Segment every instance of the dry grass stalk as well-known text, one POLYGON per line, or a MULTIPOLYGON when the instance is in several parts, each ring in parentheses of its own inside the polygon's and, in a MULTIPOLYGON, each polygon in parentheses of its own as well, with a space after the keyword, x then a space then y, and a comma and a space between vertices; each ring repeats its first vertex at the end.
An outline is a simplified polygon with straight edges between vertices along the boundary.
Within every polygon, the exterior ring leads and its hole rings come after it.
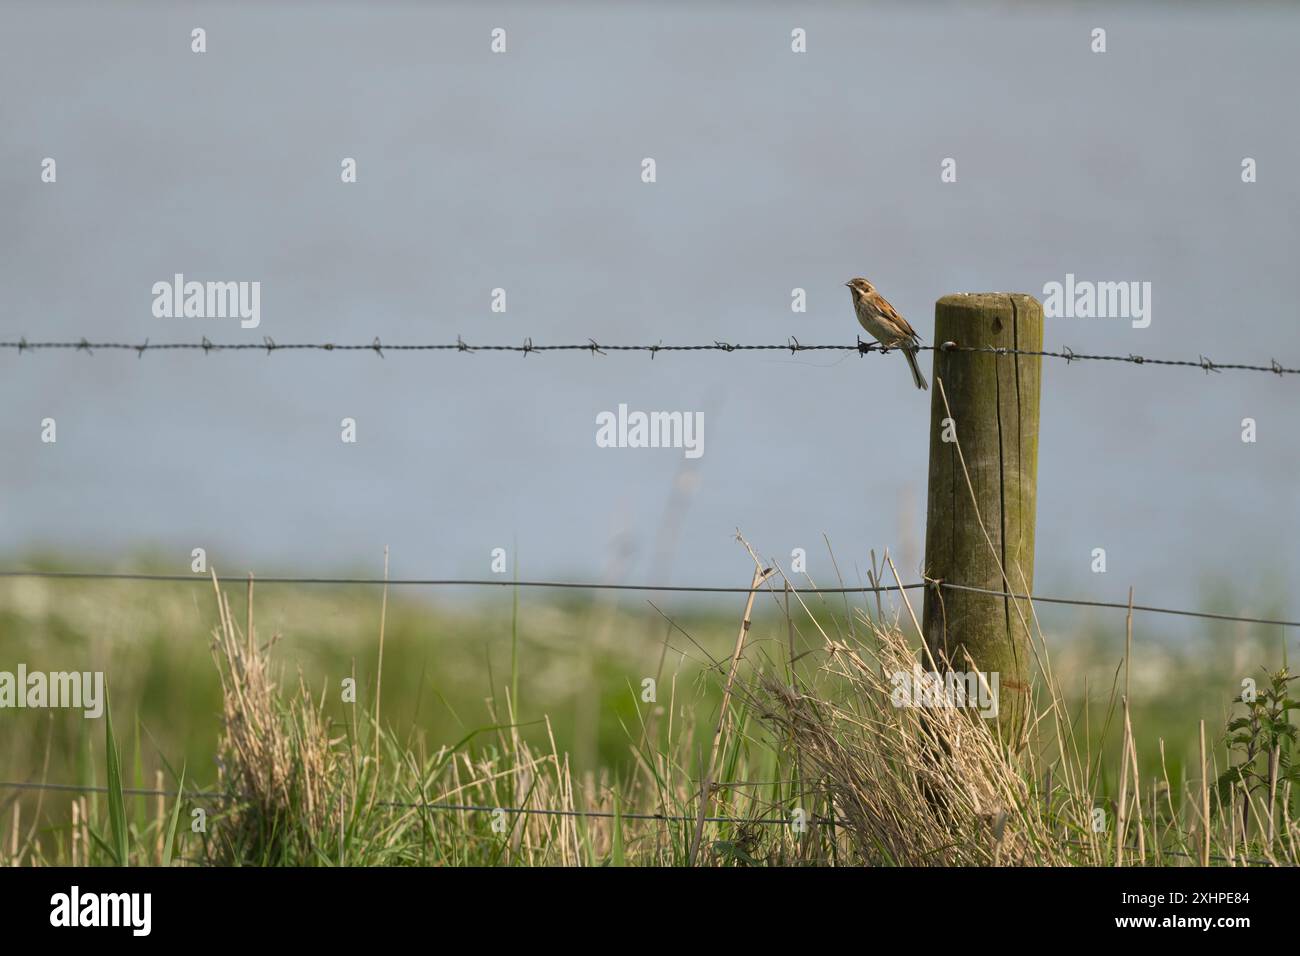
POLYGON ((213 655, 220 677, 223 696, 223 731, 219 744, 219 771, 221 786, 235 798, 228 825, 239 837, 250 838, 255 830, 259 844, 275 841, 269 834, 283 832, 288 820, 302 822, 315 834, 329 826, 333 807, 337 805, 335 781, 345 779, 339 754, 332 745, 300 673, 297 693, 286 702, 281 701, 278 676, 274 674, 264 648, 244 639, 231 613, 228 599, 221 591, 214 571, 213 580, 218 602, 219 624, 213 633, 213 655))
POLYGON ((824 670, 844 692, 833 701, 798 692, 768 677, 761 684, 767 696, 766 716, 789 734, 810 772, 826 790, 860 864, 929 865, 989 865, 1055 861, 1054 844, 1041 802, 1033 799, 1012 754, 999 741, 994 727, 968 710, 954 707, 919 708, 893 706, 890 675, 928 670, 898 630, 874 625, 864 614, 860 622, 874 633, 874 650, 840 641, 831 642, 824 670))
POLYGON ((751 616, 758 589, 774 572, 771 568, 764 569, 761 563, 756 563, 751 586, 719 709, 719 714, 702 780, 697 820, 691 847, 690 860, 692 866, 696 863, 711 799, 711 793, 716 760, 721 747, 728 719, 728 708, 746 640, 751 624, 751 616))

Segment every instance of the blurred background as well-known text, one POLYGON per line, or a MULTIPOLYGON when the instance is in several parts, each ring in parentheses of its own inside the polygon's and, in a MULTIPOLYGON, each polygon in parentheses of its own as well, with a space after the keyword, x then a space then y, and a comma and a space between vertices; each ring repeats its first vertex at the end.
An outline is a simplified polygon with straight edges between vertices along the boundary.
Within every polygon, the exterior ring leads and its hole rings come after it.
MULTIPOLYGON (((537 343, 853 342, 858 332, 843 281, 866 274, 928 341, 937 297, 955 291, 1027 291, 1066 278, 1153 283, 1151 327, 1116 319, 1049 319, 1048 349, 1297 365, 1300 348, 1293 289, 1300 215, 1294 7, 1262 6, 975 4, 560 4, 43 4, 6 0, 0 8, 0 340, 275 341, 537 343), (193 280, 261 281, 261 322, 153 318, 151 285, 178 272, 193 280), (359 182, 340 183, 342 158, 357 159, 359 182), (57 159, 58 184, 40 182, 42 158, 57 159), (508 53, 490 54, 492 28, 507 30, 508 53), (1242 158, 1258 160, 1258 183, 1242 184, 1242 158), (207 30, 207 53, 190 53, 192 28, 207 30), (940 161, 957 160, 957 183, 940 183, 940 161), (807 313, 791 313, 792 288, 807 289, 807 313), (1092 28, 1107 30, 1107 53, 1090 52, 1092 28), (790 52, 793 28, 807 30, 807 54, 790 52), (493 288, 507 289, 507 313, 490 311, 493 288), (657 160, 657 183, 641 182, 642 158, 657 160)), ((0 564, 187 572, 196 546, 222 574, 380 572, 387 545, 394 577, 488 576, 492 548, 508 549, 511 575, 661 584, 748 585, 752 563, 734 534, 784 563, 802 546, 814 582, 836 584, 826 536, 847 583, 864 583, 869 550, 890 551, 913 580, 922 562, 929 398, 913 391, 902 359, 819 353, 580 354, 103 353, 0 353, 0 564), (595 415, 618 407, 705 412, 705 454, 596 448, 595 415), (58 444, 40 443, 44 417, 58 420, 58 444), (357 420, 358 443, 339 441, 341 418, 357 420)), ((1041 593, 1149 603, 1296 617, 1300 450, 1294 377, 1044 361, 1036 587, 1041 593), (1244 417, 1258 421, 1258 442, 1240 441, 1244 417), (1107 574, 1090 571, 1096 547, 1107 549, 1107 574)), ((201 641, 215 618, 209 591, 182 588, 166 599, 140 586, 3 583, 0 659, 81 667, 77 654, 41 656, 61 636, 88 641, 103 662, 138 640, 162 669, 165 642, 194 634, 199 654, 186 659, 214 693, 201 641)), ((339 629, 374 646, 378 594, 314 598, 308 623, 286 597, 266 610, 291 647, 339 629)), ((1066 641, 1105 634, 1097 673, 1109 675, 1122 647, 1123 616, 1041 608, 1045 626, 1066 641)), ((429 613, 487 615, 463 628, 510 642, 505 593, 420 598, 429 613)), ((1142 618, 1141 640, 1197 653, 1242 634, 1180 619, 1142 618)), ((451 641, 467 668, 439 673, 471 699, 489 687, 489 653, 466 637, 451 641)), ((555 629, 580 648, 621 630, 591 605, 555 629)), ((571 669, 564 683, 539 663, 524 679, 549 693, 589 686, 571 669)), ((1230 694, 1242 666, 1231 654, 1197 658, 1230 694)), ((734 596, 691 607, 719 617, 722 649, 742 603, 734 596)), ((650 633, 644 595, 615 600, 650 633)), ((415 650, 402 674, 414 713, 420 670, 415 650)), ((563 705, 573 728, 602 708, 591 701, 563 705)), ((169 679, 158 670, 155 724, 166 720, 169 679)), ((442 617, 410 633, 461 634, 442 617)), ((1280 631, 1255 628, 1250 634, 1275 654, 1280 631)), ((146 693, 139 668, 117 682, 146 693)), ((321 667, 347 668, 346 650, 321 667)))

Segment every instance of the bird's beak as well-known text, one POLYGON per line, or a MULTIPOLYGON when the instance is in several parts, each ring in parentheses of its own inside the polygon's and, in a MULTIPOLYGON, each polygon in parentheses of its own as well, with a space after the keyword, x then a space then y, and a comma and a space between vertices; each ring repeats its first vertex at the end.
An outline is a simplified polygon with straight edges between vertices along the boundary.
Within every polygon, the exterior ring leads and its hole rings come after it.
POLYGON ((852 287, 852 282, 846 282, 843 284, 847 287, 852 287))

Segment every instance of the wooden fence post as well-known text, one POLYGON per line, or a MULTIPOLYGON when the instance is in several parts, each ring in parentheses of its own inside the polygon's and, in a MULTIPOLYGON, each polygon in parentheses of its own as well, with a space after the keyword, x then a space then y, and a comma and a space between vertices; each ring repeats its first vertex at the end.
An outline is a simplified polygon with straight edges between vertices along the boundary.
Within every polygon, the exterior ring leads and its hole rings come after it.
MULTIPOLYGON (((1026 294, 959 294, 942 297, 936 304, 925 567, 929 579, 1019 594, 1033 593, 1041 357, 944 351, 943 344, 1042 350, 1043 312, 1039 301, 1026 294)), ((926 641, 941 669, 998 673, 998 720, 1004 742, 1022 744, 1029 709, 1030 637, 1024 622, 1032 620, 1027 602, 967 591, 930 587, 924 592, 923 629, 926 641)))

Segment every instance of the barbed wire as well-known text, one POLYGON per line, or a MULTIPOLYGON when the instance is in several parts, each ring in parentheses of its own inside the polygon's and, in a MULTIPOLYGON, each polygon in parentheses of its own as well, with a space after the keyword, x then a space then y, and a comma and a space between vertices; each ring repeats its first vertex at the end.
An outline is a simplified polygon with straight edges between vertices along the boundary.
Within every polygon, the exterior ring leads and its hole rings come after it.
MULTIPOLYGON (((148 351, 264 351, 268 354, 278 351, 372 352, 382 358, 385 352, 426 352, 431 351, 538 354, 549 352, 586 352, 594 356, 618 352, 645 352, 653 359, 659 352, 706 352, 781 351, 796 354, 802 352, 831 351, 865 354, 896 351, 874 342, 865 342, 859 337, 855 344, 804 344, 791 336, 785 344, 748 344, 719 341, 703 344, 603 344, 591 339, 582 344, 535 344, 530 337, 519 345, 501 344, 471 345, 458 336, 456 343, 384 344, 377 336, 369 343, 302 342, 280 343, 265 335, 262 342, 214 343, 205 336, 198 342, 93 342, 85 338, 62 341, 0 341, 0 348, 17 351, 70 350, 93 354, 97 351, 135 351, 140 358, 148 351)), ((1126 355, 1080 353, 1065 345, 1056 350, 1032 350, 1006 347, 964 346, 951 340, 937 345, 917 345, 916 350, 1058 358, 1067 362, 1090 361, 1197 368, 1206 372, 1237 371, 1263 372, 1278 375, 1300 375, 1300 368, 1286 367, 1270 357, 1269 365, 1217 362, 1201 354, 1196 360, 1156 358, 1130 353, 1126 355)))
MULTIPOLYGON (((108 794, 109 788, 104 786, 25 781, 0 781, 0 789, 23 791, 42 791, 108 794)), ((158 789, 125 787, 121 789, 124 795, 139 796, 176 796, 176 791, 158 789)), ((183 795, 186 799, 207 800, 215 801, 232 799, 230 795, 218 792, 198 791, 183 791, 183 795)))
MULTIPOLYGON (((441 811, 482 812, 494 813, 499 811, 510 814, 609 819, 617 818, 628 820, 695 823, 698 818, 694 815, 567 809, 513 807, 498 807, 487 805, 467 805, 428 803, 413 803, 393 801, 381 801, 377 805, 389 808, 412 809, 425 809, 441 811)), ((785 818, 763 817, 705 816, 705 822, 716 823, 733 823, 763 825, 790 825, 793 821, 785 818)), ((846 821, 809 815, 806 821, 813 822, 846 826, 846 821)))
MULTIPOLYGON (((533 580, 453 579, 269 576, 248 575, 248 579, 259 584, 392 586, 446 586, 598 590, 648 592, 711 593, 747 594, 761 592, 801 594, 873 594, 932 588, 979 593, 991 596, 1049 604, 1122 610, 1130 609, 1129 603, 1019 593, 937 580, 894 585, 872 585, 828 587, 765 584, 758 587, 599 583, 533 580)), ((0 570, 0 579, 32 578, 37 579, 107 580, 211 584, 211 578, 198 574, 155 574, 140 572, 111 572, 32 570, 0 570)), ((1300 621, 1218 613, 1149 605, 1133 604, 1131 610, 1220 621, 1300 628, 1300 621)))
MULTIPOLYGON (((696 815, 504 806, 426 802, 377 801, 375 805, 389 809, 423 809, 447 812, 503 813, 507 814, 630 820, 696 823, 696 815)), ((0 789, 10 790, 108 794, 107 786, 67 784, 27 781, 0 781, 0 789)), ((791 819, 768 817, 706 816, 704 822, 767 825, 790 825, 791 819)), ((235 802, 248 798, 216 791, 183 791, 182 796, 188 800, 235 802)), ((124 788, 120 791, 126 796, 151 796, 176 797, 176 791, 153 788, 124 788)), ((808 822, 845 826, 847 821, 814 815, 807 816, 808 822)))
MULTIPOLYGON (((378 801, 375 805, 388 809, 415 809, 452 812, 495 813, 571 818, 618 819, 639 821, 696 823, 698 818, 694 815, 499 806, 480 804, 466 804, 378 801)), ((0 781, 0 789, 23 791, 43 791, 108 794, 107 786, 59 784, 25 781, 0 781)), ((772 826, 786 826, 794 824, 792 819, 771 817, 705 816, 704 822, 772 826)), ((185 791, 181 794, 186 800, 233 801, 241 798, 236 795, 207 791, 185 791)), ((176 797, 176 792, 154 788, 122 788, 123 796, 151 796, 176 797)), ((845 827, 851 825, 848 820, 812 814, 805 819, 807 823, 845 827)), ((1197 860, 1197 855, 1170 849, 1160 851, 1164 855, 1197 860)), ((1236 859, 1252 864, 1271 865, 1269 860, 1243 856, 1236 859)), ((1210 859, 1226 863, 1231 858, 1211 853, 1210 859)), ((1085 846, 1080 841, 1065 841, 1072 846, 1085 846)), ((1138 845, 1127 845, 1128 850, 1138 850, 1138 845)))

